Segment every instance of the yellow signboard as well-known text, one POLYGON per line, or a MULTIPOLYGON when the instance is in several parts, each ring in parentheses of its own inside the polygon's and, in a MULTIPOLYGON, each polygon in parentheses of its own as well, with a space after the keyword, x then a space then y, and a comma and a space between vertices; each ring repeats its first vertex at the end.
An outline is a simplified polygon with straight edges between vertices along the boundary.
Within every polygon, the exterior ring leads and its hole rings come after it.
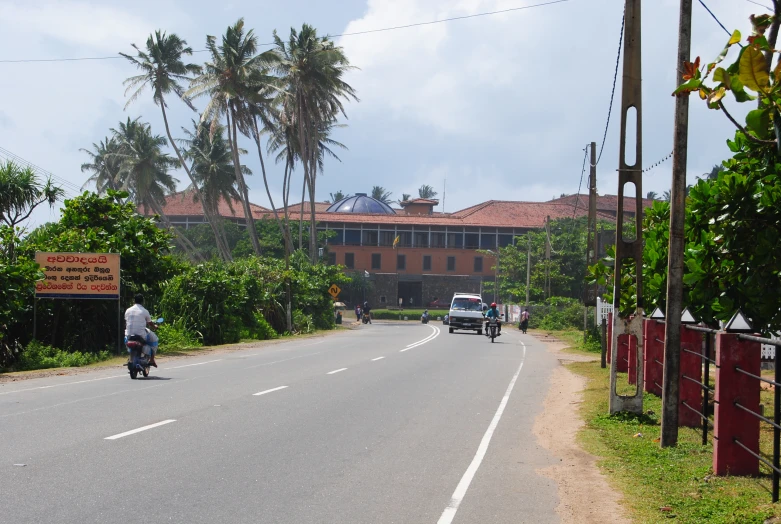
POLYGON ((336 299, 341 291, 341 290, 337 285, 333 284, 328 290, 329 294, 335 299, 336 299))
POLYGON ((119 299, 120 291, 120 255, 108 253, 60 253, 36 252, 36 261, 45 275, 44 279, 36 283, 36 298, 87 299, 119 299))

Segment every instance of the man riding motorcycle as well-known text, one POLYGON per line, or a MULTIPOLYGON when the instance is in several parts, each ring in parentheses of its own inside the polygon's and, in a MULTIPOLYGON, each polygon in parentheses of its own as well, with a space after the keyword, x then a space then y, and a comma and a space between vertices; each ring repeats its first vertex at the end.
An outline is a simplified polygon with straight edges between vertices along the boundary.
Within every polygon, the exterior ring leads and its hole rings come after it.
MULTIPOLYGON (((134 305, 127 309, 125 313, 125 321, 126 325, 125 334, 125 343, 131 340, 146 344, 146 339, 147 333, 145 327, 155 331, 157 326, 153 323, 150 315, 143 305, 144 297, 140 294, 136 294, 134 298, 134 305)), ((151 345, 152 350, 149 364, 154 367, 158 367, 155 361, 156 345, 151 345)))
MULTIPOLYGON (((497 336, 501 336, 501 314, 497 308, 497 304, 494 302, 488 310, 485 315, 488 320, 492 318, 496 319, 497 325, 497 336)), ((488 335, 488 328, 489 330, 488 322, 486 322, 485 327, 485 334, 488 335)))
POLYGON ((368 302, 368 301, 364 302, 364 303, 362 312, 364 316, 368 316, 367 319, 369 324, 371 324, 371 308, 368 302))

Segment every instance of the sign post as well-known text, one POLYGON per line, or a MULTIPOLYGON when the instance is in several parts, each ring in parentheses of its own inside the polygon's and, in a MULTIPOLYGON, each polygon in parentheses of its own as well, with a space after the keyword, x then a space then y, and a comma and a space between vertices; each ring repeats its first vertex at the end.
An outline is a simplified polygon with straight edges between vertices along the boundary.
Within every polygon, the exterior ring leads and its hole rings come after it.
POLYGON ((64 253, 36 252, 35 259, 44 274, 44 279, 36 283, 34 303, 34 320, 33 339, 37 338, 37 303, 40 298, 57 299, 93 299, 116 300, 118 308, 117 324, 118 334, 118 354, 121 350, 121 344, 120 261, 120 255, 116 253, 64 253))

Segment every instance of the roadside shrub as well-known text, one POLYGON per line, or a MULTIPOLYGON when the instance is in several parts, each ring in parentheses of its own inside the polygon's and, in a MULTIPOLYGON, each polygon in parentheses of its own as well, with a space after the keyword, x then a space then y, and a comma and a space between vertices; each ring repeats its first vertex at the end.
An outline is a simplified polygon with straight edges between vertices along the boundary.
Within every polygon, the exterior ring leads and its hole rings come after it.
POLYGON ((294 331, 299 333, 306 334, 313 332, 315 330, 315 326, 313 320, 311 316, 306 314, 299 310, 294 310, 292 315, 293 327, 294 331))
POLYGON ((14 368, 18 370, 31 370, 61 367, 79 367, 110 359, 111 355, 109 351, 101 351, 97 353, 85 353, 78 351, 72 352, 68 352, 46 345, 41 344, 36 341, 31 341, 21 353, 18 361, 14 368))
POLYGON ((160 306, 163 316, 188 331, 200 333, 204 344, 211 345, 239 342, 243 325, 242 320, 242 306, 246 301, 243 286, 218 263, 208 263, 193 267, 184 273, 175 277, 165 284, 160 306))
POLYGON ((242 338, 246 338, 258 340, 267 340, 279 338, 279 335, 268 321, 264 317, 261 312, 254 312, 254 325, 246 330, 242 333, 242 338))
POLYGON ((157 334, 159 338, 159 345, 158 349, 159 353, 163 353, 194 349, 202 346, 201 342, 196 334, 186 329, 181 321, 171 323, 165 323, 159 326, 157 330, 157 334))
POLYGON ((533 329, 556 330, 564 330, 572 328, 583 328, 583 306, 578 300, 564 297, 550 297, 543 305, 531 307, 529 327, 533 329))

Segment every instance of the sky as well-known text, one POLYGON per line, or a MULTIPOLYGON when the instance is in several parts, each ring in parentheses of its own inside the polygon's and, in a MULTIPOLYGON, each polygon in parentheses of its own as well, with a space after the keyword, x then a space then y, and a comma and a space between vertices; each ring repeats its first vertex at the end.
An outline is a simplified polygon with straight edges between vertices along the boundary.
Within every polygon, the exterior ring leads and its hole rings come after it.
MULTIPOLYGON (((165 135, 159 108, 153 104, 150 92, 127 108, 123 80, 137 72, 118 52, 132 53, 132 43, 142 46, 150 32, 160 29, 180 35, 197 51, 204 49, 206 35, 220 35, 241 16, 263 44, 270 42, 275 29, 284 37, 293 28, 309 22, 322 34, 339 35, 523 7, 527 9, 381 32, 334 37, 354 67, 346 76, 361 100, 346 104, 347 118, 333 136, 347 148, 338 152, 340 161, 329 159, 317 183, 317 200, 328 200, 330 192, 370 192, 373 185, 384 186, 395 200, 427 183, 435 188, 441 201, 436 210, 450 212, 488 200, 542 201, 587 189, 588 167, 582 180, 584 149, 593 140, 601 150, 610 99, 624 2, 620 0, 574 0, 534 7, 551 0, 289 0, 285 2, 208 2, 200 0, 80 1, 0 1, 0 61, 100 57, 109 59, 47 62, 0 63, 0 147, 55 175, 70 197, 78 193, 88 177, 79 167, 89 159, 84 152, 127 118, 142 117, 158 134, 165 135)), ((642 11, 643 131, 643 167, 651 166, 672 152, 679 0, 645 0, 642 11)), ((691 183, 730 155, 725 141, 734 135, 734 126, 695 97, 691 100, 687 181, 691 183)), ((694 1, 692 54, 707 63, 716 57, 729 37, 698 1, 694 1)), ((620 69, 614 107, 597 175, 599 194, 616 194, 617 182, 621 79, 620 69)), ((705 0, 707 5, 728 29, 750 34, 749 15, 768 11, 746 0, 705 0)), ((661 193, 671 187, 671 160, 644 173, 642 192, 661 193)), ((256 153, 243 158, 255 174, 248 178, 252 202, 269 207, 256 153)), ((169 116, 175 137, 198 116, 173 97, 169 103, 169 116)), ((280 206, 283 166, 267 163, 274 205, 280 206)), ((36 210, 29 227, 58 218, 59 208, 36 210)), ((740 121, 751 107, 729 99, 726 105, 740 121)), ((202 63, 207 54, 196 51, 191 62, 202 63)), ((176 174, 183 189, 187 177, 183 171, 176 174)), ((248 139, 245 148, 255 151, 248 139)))

